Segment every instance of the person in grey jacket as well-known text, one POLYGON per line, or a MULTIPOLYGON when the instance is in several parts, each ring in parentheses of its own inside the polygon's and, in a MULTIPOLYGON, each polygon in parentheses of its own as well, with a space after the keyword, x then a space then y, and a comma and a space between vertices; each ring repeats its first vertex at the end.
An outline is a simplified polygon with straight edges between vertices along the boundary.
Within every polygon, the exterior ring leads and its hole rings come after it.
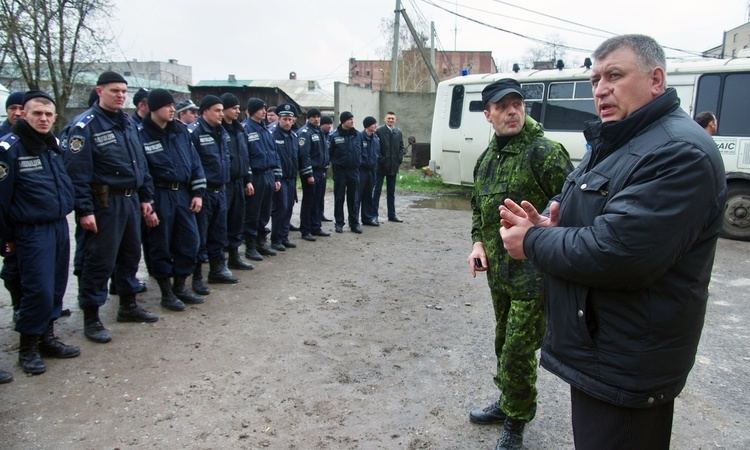
POLYGON ((595 104, 600 120, 589 123, 584 133, 591 148, 569 176, 557 201, 550 204, 546 215, 539 215, 527 201, 518 205, 508 199, 501 208, 501 235, 505 247, 515 259, 528 258, 545 276, 546 335, 543 342, 541 365, 571 385, 572 424, 576 449, 669 449, 674 401, 683 388, 694 362, 703 324, 716 243, 721 226, 726 184, 722 159, 712 139, 680 108, 676 90, 666 87, 664 51, 650 36, 624 35, 607 39, 594 53, 595 62, 591 75, 595 104))

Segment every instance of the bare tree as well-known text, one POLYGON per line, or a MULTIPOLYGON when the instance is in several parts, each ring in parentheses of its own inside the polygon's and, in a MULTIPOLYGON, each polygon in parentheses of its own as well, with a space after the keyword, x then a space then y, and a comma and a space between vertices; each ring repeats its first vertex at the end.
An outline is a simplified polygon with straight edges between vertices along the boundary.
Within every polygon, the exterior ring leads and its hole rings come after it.
POLYGON ((0 40, 3 59, 0 68, 10 77, 15 76, 23 81, 29 89, 47 89, 55 99, 59 115, 64 117, 66 108, 76 83, 76 77, 83 67, 80 61, 93 61, 110 40, 101 20, 112 7, 110 0, 0 0, 0 40))
POLYGON ((524 63, 530 68, 533 67, 534 63, 544 61, 553 62, 553 63, 559 59, 564 59, 566 55, 565 43, 561 36, 556 34, 546 36, 545 40, 549 42, 548 44, 542 44, 529 48, 524 59, 524 63))
MULTIPOLYGON (((430 83, 431 79, 428 70, 421 57, 416 44, 411 34, 406 26, 399 27, 399 51, 398 82, 399 90, 411 92, 428 91, 430 87, 430 83)), ((381 18, 380 29, 383 36, 387 37, 383 45, 378 52, 384 59, 390 60, 393 41, 394 18, 381 18)), ((384 73, 384 85, 389 87, 391 79, 391 73, 384 73)), ((428 39, 426 36, 420 33, 420 37, 424 44, 428 39)))

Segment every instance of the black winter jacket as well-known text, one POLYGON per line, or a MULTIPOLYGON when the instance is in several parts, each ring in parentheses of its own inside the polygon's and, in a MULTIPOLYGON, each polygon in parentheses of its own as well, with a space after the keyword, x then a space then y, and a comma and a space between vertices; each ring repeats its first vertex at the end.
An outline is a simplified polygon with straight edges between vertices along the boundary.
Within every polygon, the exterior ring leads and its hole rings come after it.
POLYGON ((545 295, 547 322, 541 364, 575 387, 600 400, 626 407, 644 408, 669 402, 681 392, 694 361, 705 314, 709 283, 726 192, 723 162, 713 140, 681 109, 674 89, 669 90, 620 122, 591 123, 585 134, 592 148, 568 178, 559 197, 561 205, 558 227, 530 229, 524 240, 525 253, 545 275, 545 295))

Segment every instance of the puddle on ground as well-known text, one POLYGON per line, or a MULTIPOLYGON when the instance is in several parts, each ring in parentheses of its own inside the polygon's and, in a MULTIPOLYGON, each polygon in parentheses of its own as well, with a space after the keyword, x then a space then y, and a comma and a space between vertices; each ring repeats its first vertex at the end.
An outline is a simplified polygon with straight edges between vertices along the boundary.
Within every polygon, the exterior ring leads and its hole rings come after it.
POLYGON ((439 209, 450 210, 471 210, 470 200, 468 197, 458 196, 451 196, 447 195, 443 196, 423 199, 412 202, 408 207, 415 208, 439 209))

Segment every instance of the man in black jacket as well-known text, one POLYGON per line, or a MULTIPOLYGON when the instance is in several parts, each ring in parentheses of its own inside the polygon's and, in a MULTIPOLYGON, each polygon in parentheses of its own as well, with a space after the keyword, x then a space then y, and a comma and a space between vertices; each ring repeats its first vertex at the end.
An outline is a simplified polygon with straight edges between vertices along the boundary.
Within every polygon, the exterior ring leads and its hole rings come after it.
POLYGON ((378 164, 377 176, 375 184, 374 199, 375 208, 378 208, 384 178, 386 182, 387 198, 387 206, 388 220, 392 222, 403 222, 397 216, 395 210, 395 188, 396 180, 400 166, 403 161, 404 151, 403 136, 401 130, 395 127, 396 121, 396 113, 388 111, 384 119, 385 125, 378 128, 376 132, 380 140, 380 154, 378 164))
POLYGON ((547 322, 541 364, 571 385, 572 421, 576 449, 669 449, 674 401, 683 388, 694 361, 703 323, 716 243, 721 226, 726 190, 723 162, 713 140, 681 109, 675 89, 667 89, 664 51, 652 38, 636 34, 612 37, 597 48, 591 76, 595 104, 600 120, 587 124, 585 135, 592 149, 570 175, 559 198, 549 206, 549 216, 541 216, 525 201, 520 206, 508 200, 501 207, 501 238, 513 258, 528 258, 544 273, 547 322))

